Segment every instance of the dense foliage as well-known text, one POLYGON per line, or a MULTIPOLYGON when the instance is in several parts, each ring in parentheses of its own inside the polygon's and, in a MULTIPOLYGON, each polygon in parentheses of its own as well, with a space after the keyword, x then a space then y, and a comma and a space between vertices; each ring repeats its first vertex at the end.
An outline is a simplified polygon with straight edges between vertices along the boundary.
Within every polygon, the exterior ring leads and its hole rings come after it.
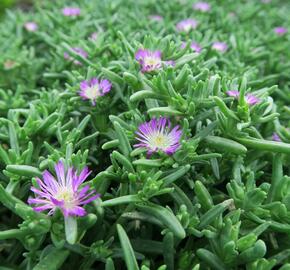
POLYGON ((207 269, 290 270, 290 132, 288 128, 290 117, 290 34, 290 2, 285 0, 211 1, 203 6, 188 0, 155 1, 115 0, 43 1, 23 9, 16 7, 5 12, 0 21, 0 261, 0 269, 69 269, 190 270, 207 269), (67 170, 67 182, 63 184, 62 170, 67 170), (88 176, 86 166, 92 171, 88 176))

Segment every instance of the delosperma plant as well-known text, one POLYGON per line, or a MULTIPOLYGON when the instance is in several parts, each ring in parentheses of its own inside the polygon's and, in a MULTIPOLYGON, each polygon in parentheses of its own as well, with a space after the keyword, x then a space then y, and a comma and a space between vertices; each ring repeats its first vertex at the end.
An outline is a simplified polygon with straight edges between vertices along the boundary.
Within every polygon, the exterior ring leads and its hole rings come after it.
POLYGON ((290 2, 281 0, 217 1, 189 1, 185 0, 155 1, 116 0, 108 1, 77 0, 72 1, 5 1, 0 2, 0 269, 41 270, 91 269, 168 270, 290 270, 290 88, 290 2))

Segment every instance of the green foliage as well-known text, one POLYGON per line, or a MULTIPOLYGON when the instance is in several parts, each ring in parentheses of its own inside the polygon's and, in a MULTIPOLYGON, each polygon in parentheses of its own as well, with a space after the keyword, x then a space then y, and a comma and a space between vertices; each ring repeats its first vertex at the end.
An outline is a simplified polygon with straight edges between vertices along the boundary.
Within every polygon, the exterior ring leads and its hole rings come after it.
MULTIPOLYGON (((268 3, 261 1, 210 1, 211 12, 193 11, 192 4, 197 1, 178 0, 166 1, 141 1, 129 0, 99 1, 86 0, 66 1, 48 1, 42 0, 22 11, 23 4, 5 12, 0 21, 0 269, 38 270, 77 269, 206 270, 210 269, 285 270, 290 269, 290 182, 289 170, 290 138, 289 82, 290 67, 289 32, 281 37, 272 30, 278 26, 290 27, 290 4, 286 1, 273 0, 268 3), (102 196, 86 206, 87 216, 65 219, 59 210, 52 216, 36 212, 27 204, 28 197, 33 196, 30 187, 37 186, 37 178, 46 170, 53 172, 54 164, 62 159, 80 171, 86 164, 92 170, 88 184, 102 196), (182 129, 181 147, 172 155, 158 152, 148 156, 145 149, 135 148, 135 133, 141 123, 158 116, 166 116, 182 129), (113 85, 109 94, 98 99, 95 106, 79 97, 80 82, 94 77, 107 78, 113 85), (161 69, 144 74, 134 56, 139 48, 160 50, 164 61, 175 60, 175 66, 164 65, 161 69), (179 33, 175 27, 178 22, 189 17, 198 19, 198 28, 188 33, 179 33), (81 8, 81 15, 77 17, 64 17, 61 11, 67 5, 81 8), (214 41, 225 41, 229 48, 224 54, 211 48, 214 41), (27 31, 23 25, 29 21, 37 22, 39 28, 34 32, 27 31), (248 93, 254 94, 261 101, 252 106, 245 101, 248 93), (191 40, 199 43, 203 49, 199 54, 190 48, 191 40), (88 54, 87 59, 74 52, 74 47, 82 47, 88 54), (240 96, 236 100, 225 93, 230 90, 240 90, 240 96), (162 22, 153 21, 149 15, 162 14, 162 22), (65 52, 78 61, 78 65, 64 58, 65 52), (274 131, 281 138, 281 142, 272 141, 274 131), (90 37, 93 32, 98 33, 95 40, 90 37)), ((0 1, 0 12, 10 1, 0 1)))

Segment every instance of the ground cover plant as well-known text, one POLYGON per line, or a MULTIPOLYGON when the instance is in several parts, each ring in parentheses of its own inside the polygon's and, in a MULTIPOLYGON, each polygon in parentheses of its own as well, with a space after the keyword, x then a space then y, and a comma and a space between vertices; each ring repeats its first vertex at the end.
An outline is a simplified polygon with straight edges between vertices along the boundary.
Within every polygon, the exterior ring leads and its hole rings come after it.
POLYGON ((4 1, 1 6, 0 35, 0 269, 34 269, 38 270, 73 269, 185 270, 212 269, 218 270, 239 269, 255 270, 290 269, 290 132, 289 128, 290 112, 290 49, 290 5, 289 1, 267 0, 238 1, 232 0, 200 2, 187 0, 155 1, 116 0, 108 1, 94 1, 90 0, 68 1, 61 0, 19 3, 4 10, 12 1, 4 1))

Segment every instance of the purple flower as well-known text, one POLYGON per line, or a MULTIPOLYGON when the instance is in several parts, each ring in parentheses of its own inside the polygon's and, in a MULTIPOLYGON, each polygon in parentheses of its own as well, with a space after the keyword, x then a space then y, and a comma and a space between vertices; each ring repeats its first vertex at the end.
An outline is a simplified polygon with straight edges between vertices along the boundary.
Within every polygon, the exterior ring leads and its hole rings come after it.
POLYGON ((154 15, 150 15, 149 18, 150 20, 154 21, 159 22, 163 21, 163 17, 159 15, 155 14, 154 15))
POLYGON ((167 60, 169 61, 163 61, 163 63, 167 66, 175 66, 175 61, 171 60, 167 60))
POLYGON ((94 32, 90 35, 90 39, 94 41, 96 41, 97 40, 98 34, 97 32, 94 32))
POLYGON ((24 24, 24 28, 28 31, 30 32, 34 32, 38 29, 38 25, 34 22, 27 22, 24 24))
MULTIPOLYGON (((260 103, 260 99, 257 97, 249 93, 250 94, 246 94, 245 97, 246 102, 250 105, 254 105, 258 103, 259 101, 260 103)), ((233 97, 237 99, 239 98, 239 93, 240 95, 239 91, 235 90, 231 90, 226 92, 228 96, 229 96, 233 97)))
MULTIPOLYGON (((201 52, 202 48, 199 44, 193 41, 190 45, 190 47, 194 52, 199 53, 201 52)), ((183 48, 187 47, 186 46, 186 44, 184 41, 181 46, 183 48)))
POLYGON ((80 9, 76 7, 66 7, 62 9, 62 12, 64 16, 75 17, 80 15, 80 9))
POLYGON ((210 11, 211 7, 209 3, 205 2, 198 2, 194 4, 193 5, 193 9, 196 10, 203 12, 207 12, 210 11))
POLYGON ((278 134, 275 132, 274 134, 273 132, 272 139, 274 141, 281 142, 282 141, 278 134))
POLYGON ((40 212, 50 210, 47 215, 52 215, 58 207, 60 209, 65 217, 72 216, 83 216, 87 214, 83 206, 100 197, 100 194, 96 194, 95 191, 89 191, 90 187, 88 184, 81 188, 81 185, 91 173, 86 166, 79 175, 73 167, 70 167, 66 170, 63 163, 60 161, 55 166, 56 179, 47 169, 43 174, 43 180, 37 178, 36 180, 39 188, 31 187, 31 191, 35 193, 35 198, 29 198, 27 203, 34 205, 33 210, 40 212))
POLYGON ((228 46, 225 42, 221 42, 217 41, 218 42, 214 42, 212 46, 213 49, 218 51, 221 52, 226 52, 228 48, 228 46))
POLYGON ((160 150, 169 155, 173 154, 177 150, 181 143, 179 143, 182 133, 178 125, 171 129, 171 124, 169 120, 163 116, 158 119, 153 119, 140 125, 136 133, 137 135, 136 139, 140 142, 133 147, 140 148, 146 148, 148 151, 148 155, 150 155, 154 152, 160 150))
POLYGON ((194 52, 199 53, 201 52, 202 48, 198 43, 194 42, 192 42, 190 46, 190 47, 194 52))
POLYGON ((162 61, 161 57, 162 55, 161 51, 152 51, 145 49, 140 49, 136 52, 135 57, 135 58, 139 63, 142 67, 141 71, 144 72, 151 72, 151 71, 160 69, 162 66, 162 61))
MULTIPOLYGON (((84 49, 77 47, 75 47, 71 49, 79 55, 85 58, 89 57, 88 56, 87 52, 83 50, 84 49)), ((81 63, 77 60, 76 60, 72 57, 66 52, 64 54, 64 58, 68 60, 73 61, 73 63, 77 65, 81 65, 81 63)))
POLYGON ((276 27, 275 29, 274 27, 274 31, 277 35, 281 36, 287 33, 287 28, 283 27, 276 27))
POLYGON ((80 90, 79 94, 85 101, 86 99, 91 101, 94 106, 95 104, 97 99, 101 96, 103 96, 109 92, 110 92, 112 85, 109 81, 105 79, 100 81, 96 78, 92 78, 91 80, 86 80, 81 82, 80 85, 80 90))
POLYGON ((196 20, 192 19, 187 19, 180 21, 176 26, 177 30, 179 31, 188 33, 191 30, 196 28, 198 24, 198 22, 196 20))

